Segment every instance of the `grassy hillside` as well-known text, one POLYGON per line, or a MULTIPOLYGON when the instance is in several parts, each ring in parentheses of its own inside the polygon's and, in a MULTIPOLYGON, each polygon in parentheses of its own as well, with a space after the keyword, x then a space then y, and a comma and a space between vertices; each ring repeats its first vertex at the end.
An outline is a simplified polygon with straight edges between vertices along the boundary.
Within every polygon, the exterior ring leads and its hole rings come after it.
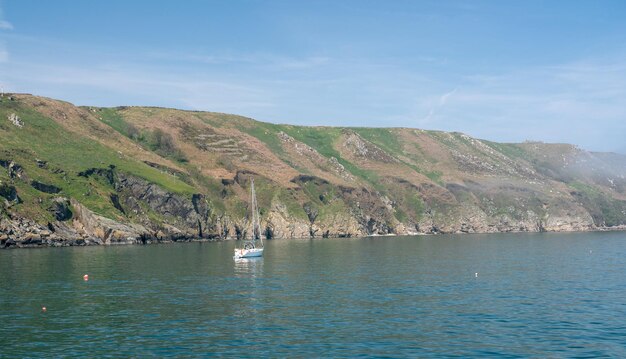
POLYGON ((536 223, 539 229, 550 223, 560 228, 589 217, 595 226, 626 225, 626 159, 621 155, 589 153, 570 145, 536 143, 506 144, 475 139, 463 134, 400 128, 364 128, 308 127, 265 123, 233 115, 147 107, 80 108, 64 102, 28 95, 13 95, 0 98, 0 180, 0 194, 6 199, 3 212, 46 223, 54 220, 49 209, 57 197, 73 198, 96 213, 118 221, 133 222, 143 213, 154 221, 165 221, 160 208, 139 203, 133 213, 127 202, 111 199, 121 195, 118 183, 103 176, 86 175, 87 171, 107 169, 139 178, 181 198, 202 194, 215 218, 232 217, 233 221, 245 220, 247 204, 247 177, 256 177, 262 216, 269 224, 277 213, 287 221, 334 226, 341 221, 359 223, 366 233, 459 231, 512 230, 529 230, 536 223), (24 126, 16 126, 8 119, 17 115, 24 126), (38 183, 52 186, 43 191, 38 183))
POLYGON ((0 98, 0 131, 2 138, 0 142, 0 159, 17 163, 23 170, 27 177, 26 181, 11 181, 6 170, 0 171, 0 178, 5 184, 11 182, 16 186, 22 202, 13 208, 17 213, 43 220, 49 220, 49 214, 41 209, 46 207, 51 199, 59 195, 76 198, 97 212, 113 218, 117 217, 118 213, 109 201, 103 199, 108 197, 106 185, 78 175, 78 174, 91 168, 105 168, 111 166, 145 179, 173 192, 190 194, 196 191, 193 187, 177 178, 164 173, 118 151, 113 147, 81 136, 65 127, 49 117, 37 111, 35 107, 20 101, 11 101, 6 98, 0 98), (29 184, 33 181, 38 181, 58 187, 61 191, 54 195, 36 190, 29 184), (6 120, 10 114, 17 114, 24 125, 21 129, 6 120))

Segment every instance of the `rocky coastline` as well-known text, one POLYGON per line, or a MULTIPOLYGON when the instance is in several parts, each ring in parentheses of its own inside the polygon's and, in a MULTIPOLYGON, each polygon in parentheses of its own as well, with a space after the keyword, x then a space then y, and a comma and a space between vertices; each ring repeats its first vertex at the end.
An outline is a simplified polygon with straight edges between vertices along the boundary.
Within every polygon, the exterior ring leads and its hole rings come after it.
POLYGON ((261 227, 265 238, 315 238, 468 233, 543 232, 572 232, 626 229, 626 155, 590 152, 572 145, 529 142, 515 144, 489 142, 460 133, 401 128, 357 128, 309 127, 264 123, 236 115, 147 107, 124 106, 112 108, 80 107, 62 101, 24 94, 11 94, 0 98, 0 248, 10 248, 162 243, 185 241, 222 241, 247 237, 250 180, 254 179, 259 201, 261 227))
MULTIPOLYGON (((42 224, 29 219, 5 213, 0 220, 0 249, 104 245, 171 243, 176 242, 236 240, 246 236, 246 220, 213 214, 200 194, 194 195, 190 200, 167 192, 140 179, 115 174, 114 181, 122 197, 117 198, 121 206, 136 213, 135 223, 125 223, 98 215, 74 199, 56 198, 54 206, 49 209, 57 220, 42 224), (147 204, 164 216, 165 222, 155 223, 142 215, 141 208, 145 208, 147 204)), ((289 217, 282 206, 278 205, 273 207, 261 223, 267 239, 290 238, 321 238, 416 235, 541 232, 577 232, 626 230, 626 225, 612 226, 597 226, 589 216, 576 217, 546 216, 541 219, 532 213, 525 220, 514 219, 510 216, 490 217, 481 212, 475 212, 474 216, 441 218, 427 218, 409 227, 397 221, 393 227, 369 215, 363 217, 351 216, 324 223, 318 222, 312 214, 307 222, 289 217)))
MULTIPOLYGON (((234 240, 245 238, 248 226, 247 218, 218 213, 212 206, 210 199, 199 193, 188 196, 171 193, 148 181, 117 170, 114 166, 103 168, 94 168, 81 172, 78 176, 105 182, 114 190, 109 199, 125 220, 116 220, 97 214, 73 198, 55 196, 47 210, 54 220, 43 223, 11 213, 11 207, 20 201, 17 191, 5 185, 3 202, 0 206, 0 249, 19 248, 160 243, 234 240)), ((427 235, 465 233, 553 232, 574 232, 624 230, 626 225, 612 226, 597 226, 590 214, 581 208, 573 207, 547 206, 543 213, 511 207, 507 213, 489 213, 476 205, 461 203, 443 213, 429 207, 419 220, 402 222, 394 218, 394 203, 385 197, 362 188, 341 188, 340 194, 345 202, 354 204, 351 210, 338 212, 334 216, 321 218, 315 208, 304 205, 305 218, 298 218, 290 215, 284 203, 274 201, 261 221, 264 236, 269 239, 300 238, 334 238, 400 235, 427 235)), ((59 195, 54 186, 39 182, 32 184, 20 165, 12 161, 2 161, 15 181, 30 183, 36 190, 59 195)), ((224 186, 247 186, 246 174, 238 174, 233 181, 225 181, 224 186)), ((321 182, 318 177, 300 176, 293 181, 321 182)))
MULTIPOLYGON (((61 222, 57 222, 44 226, 25 218, 5 219, 0 220, 0 249, 87 246, 114 245, 141 245, 182 242, 237 240, 237 236, 217 236, 201 237, 193 233, 178 231, 171 233, 165 233, 161 231, 153 231, 140 226, 132 226, 119 223, 104 218, 102 223, 98 224, 98 228, 85 228, 82 222, 75 222, 74 226, 61 222), (98 233, 102 228, 107 231, 98 233)), ((293 239, 349 237, 367 237, 417 235, 466 234, 503 233, 531 233, 546 232, 539 230, 535 231, 515 230, 500 231, 473 232, 464 231, 448 232, 412 232, 388 233, 384 234, 359 232, 353 233, 335 233, 324 236, 309 236, 288 237, 293 239)), ((626 231, 626 226, 602 227, 593 226, 586 228, 577 228, 570 230, 551 231, 557 233, 620 231, 626 231)), ((283 239, 287 237, 273 237, 283 239)))

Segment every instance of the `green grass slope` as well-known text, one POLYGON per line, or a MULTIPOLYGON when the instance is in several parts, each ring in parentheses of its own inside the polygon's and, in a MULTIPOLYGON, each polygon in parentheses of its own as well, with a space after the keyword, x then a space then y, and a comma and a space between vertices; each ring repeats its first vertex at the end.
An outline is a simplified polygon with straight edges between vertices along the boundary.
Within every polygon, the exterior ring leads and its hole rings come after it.
POLYGON ((143 179, 169 192, 190 198, 194 194, 205 194, 215 215, 244 218, 247 206, 246 177, 255 176, 259 187, 259 201, 264 219, 272 211, 284 210, 292 219, 304 222, 314 219, 320 221, 343 214, 357 218, 365 227, 394 228, 423 228, 425 224, 444 219, 450 221, 450 231, 458 231, 462 225, 490 217, 497 221, 543 221, 551 213, 566 216, 587 212, 598 226, 626 225, 626 161, 623 156, 590 153, 571 146, 534 143, 508 144, 480 140, 461 134, 398 128, 362 128, 310 127, 265 123, 234 115, 148 107, 80 108, 58 101, 27 95, 0 98, 0 160, 18 163, 28 178, 11 178, 7 169, 0 169, 0 177, 6 198, 11 186, 16 189, 21 201, 10 205, 10 212, 42 222, 53 220, 48 209, 57 196, 73 198, 97 213, 118 220, 131 220, 110 201, 116 189, 103 178, 78 175, 92 168, 111 168, 143 179), (46 193, 33 187, 33 180, 59 188, 59 193, 46 193), (25 126, 15 126, 7 119, 15 113, 25 126), (539 218, 529 217, 528 212, 534 212, 539 218))

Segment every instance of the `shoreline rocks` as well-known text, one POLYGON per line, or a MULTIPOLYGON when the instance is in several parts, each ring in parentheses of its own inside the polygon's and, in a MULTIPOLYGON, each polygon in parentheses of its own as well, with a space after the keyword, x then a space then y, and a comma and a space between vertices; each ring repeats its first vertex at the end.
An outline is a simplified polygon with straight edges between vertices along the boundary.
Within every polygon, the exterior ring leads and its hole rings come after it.
MULTIPOLYGON (((75 213, 71 223, 59 221, 42 225, 26 218, 0 218, 0 249, 79 246, 106 245, 148 244, 182 242, 236 240, 245 233, 226 232, 224 236, 200 237, 195 233, 186 232, 172 226, 168 226, 157 231, 135 224, 124 224, 95 214, 74 200, 71 200, 75 213)), ((364 237, 417 235, 503 233, 538 233, 542 232, 563 233, 606 231, 626 231, 626 225, 607 227, 579 225, 575 223, 567 223, 547 230, 539 225, 532 227, 517 226, 513 225, 507 228, 483 227, 484 231, 470 229, 465 225, 453 232, 430 228, 425 230, 411 231, 403 226, 397 228, 402 230, 392 233, 369 233, 353 228, 355 232, 332 232, 328 229, 316 228, 314 233, 310 232, 308 227, 282 222, 286 219, 282 218, 274 222, 268 222, 265 234, 270 233, 269 239, 288 239, 364 237), (275 229, 279 225, 286 227, 279 230, 275 229)))
MULTIPOLYGON (((217 212, 208 197, 199 193, 186 196, 169 192, 162 188, 141 178, 116 170, 115 165, 107 168, 92 168, 77 174, 83 177, 96 177, 110 186, 109 200, 118 213, 109 218, 95 213, 74 198, 52 197, 46 206, 52 222, 42 224, 30 219, 17 216, 10 208, 20 201, 18 193, 13 185, 2 184, 0 195, 5 203, 0 203, 0 248, 13 248, 162 243, 199 240, 210 241, 245 238, 249 223, 245 218, 217 212)), ((544 232, 571 232, 601 230, 626 230, 626 226, 618 227, 596 226, 593 217, 582 206, 555 201, 547 203, 539 211, 512 205, 503 209, 489 202, 469 201, 460 202, 444 189, 439 190, 440 202, 430 201, 425 194, 423 211, 399 220, 397 203, 381 193, 364 188, 339 186, 331 191, 329 182, 313 176, 301 175, 291 181, 303 187, 309 185, 319 190, 319 200, 324 205, 339 204, 333 211, 323 211, 322 205, 311 202, 303 203, 301 215, 278 199, 272 201, 261 221, 262 231, 267 239, 300 238, 358 237, 396 235, 473 233, 544 232)), ((24 181, 43 193, 56 194, 61 190, 45 183, 29 180, 21 166, 10 160, 2 160, 0 165, 8 170, 11 181, 24 181)), ((410 193, 420 193, 432 188, 424 186, 407 188, 410 193)), ((458 192, 464 188, 451 188, 458 192)))

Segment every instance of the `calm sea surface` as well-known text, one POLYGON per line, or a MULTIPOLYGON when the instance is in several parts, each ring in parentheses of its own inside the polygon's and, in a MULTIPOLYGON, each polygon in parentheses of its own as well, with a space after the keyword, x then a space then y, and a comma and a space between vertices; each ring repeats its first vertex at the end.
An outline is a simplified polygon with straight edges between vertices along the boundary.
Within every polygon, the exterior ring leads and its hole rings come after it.
POLYGON ((136 246, 30 249, 0 251, 0 357, 143 357, 147 356, 326 357, 382 356, 395 357, 490 356, 513 357, 626 357, 626 232, 609 233, 472 235, 306 240, 275 240, 267 243, 264 259, 234 262, 233 257, 234 242, 173 244, 136 246), (89 281, 83 281, 82 274, 89 274, 89 281))

